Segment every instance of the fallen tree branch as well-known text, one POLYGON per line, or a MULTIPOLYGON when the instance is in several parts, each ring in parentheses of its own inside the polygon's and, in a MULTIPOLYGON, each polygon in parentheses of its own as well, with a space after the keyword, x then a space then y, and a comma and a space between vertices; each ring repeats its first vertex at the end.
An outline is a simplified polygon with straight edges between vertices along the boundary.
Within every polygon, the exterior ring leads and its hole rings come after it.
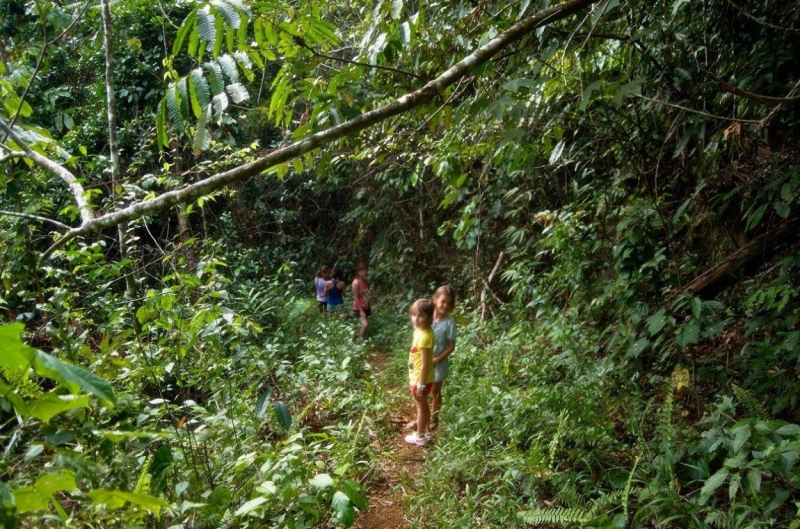
POLYGON ((800 216, 796 215, 785 220, 773 229, 755 238, 735 251, 726 258, 713 266, 695 278, 682 289, 681 293, 692 293, 696 294, 719 291, 721 286, 725 285, 731 274, 750 263, 760 255, 773 248, 777 242, 793 237, 797 238, 797 232, 800 216))
POLYGON ((72 193, 79 210, 84 225, 92 221, 94 216, 87 199, 86 200, 85 191, 74 175, 64 167, 45 156, 35 152, 23 141, 19 137, 6 122, 0 119, 0 126, 6 133, 23 151, 26 157, 30 159, 37 164, 51 172, 66 182, 72 193))
POLYGON ((597 0, 569 0, 560 4, 538 12, 518 22, 486 43, 422 87, 391 102, 331 128, 311 135, 302 140, 271 152, 254 161, 189 185, 179 190, 167 192, 151 200, 134 203, 123 209, 84 222, 80 227, 69 230, 40 257, 45 259, 73 238, 170 208, 180 203, 190 202, 229 185, 259 174, 268 169, 291 160, 353 133, 363 130, 385 120, 432 101, 443 90, 488 61, 498 52, 536 29, 563 19, 593 4, 597 0))
POLYGON ((793 96, 781 97, 767 96, 746 91, 738 88, 720 80, 719 82, 724 90, 733 94, 749 99, 763 102, 778 103, 796 103, 800 102, 800 96, 793 96))
POLYGON ((69 226, 55 220, 43 217, 37 215, 15 212, 3 210, 0 210, 0 215, 3 215, 17 217, 49 223, 54 225, 60 228, 60 229, 69 230, 69 226))

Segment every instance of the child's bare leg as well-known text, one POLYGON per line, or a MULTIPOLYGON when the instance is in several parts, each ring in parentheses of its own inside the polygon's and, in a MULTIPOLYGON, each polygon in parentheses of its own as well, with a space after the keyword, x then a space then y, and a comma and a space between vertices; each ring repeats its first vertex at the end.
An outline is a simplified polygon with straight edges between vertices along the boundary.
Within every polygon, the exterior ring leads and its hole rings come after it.
POLYGON ((427 396, 423 395, 416 396, 417 412, 417 433, 420 437, 427 433, 430 419, 430 412, 428 404, 427 396))
POLYGON ((432 398, 431 405, 430 421, 431 425, 438 424, 438 420, 439 418, 438 414, 442 404, 442 397, 441 390, 443 382, 433 382, 432 385, 431 394, 432 398))
POLYGON ((360 317, 361 328, 359 331, 359 335, 362 339, 366 337, 366 335, 368 327, 368 320, 366 315, 362 314, 360 317))

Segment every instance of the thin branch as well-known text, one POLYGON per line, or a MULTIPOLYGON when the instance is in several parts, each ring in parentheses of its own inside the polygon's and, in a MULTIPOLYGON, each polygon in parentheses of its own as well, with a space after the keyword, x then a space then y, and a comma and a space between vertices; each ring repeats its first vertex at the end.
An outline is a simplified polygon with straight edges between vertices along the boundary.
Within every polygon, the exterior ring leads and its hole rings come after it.
POLYGON ((295 42, 302 47, 310 51, 313 55, 317 57, 365 67, 390 71, 413 77, 425 83, 427 80, 418 74, 387 66, 365 63, 348 59, 322 54, 318 52, 309 46, 301 39, 297 38, 295 42))
POLYGON ((746 91, 738 88, 720 80, 719 82, 724 90, 733 94, 753 100, 762 102, 777 103, 796 103, 800 102, 800 96, 788 97, 781 97, 767 96, 746 91))
POLYGON ((35 152, 24 142, 19 137, 7 123, 0 119, 0 126, 13 141, 24 150, 25 156, 62 179, 69 187, 79 208, 83 224, 93 221, 94 217, 82 186, 71 172, 59 164, 50 159, 45 156, 35 152))
POLYGON ((251 162, 188 185, 180 190, 166 192, 153 199, 142 202, 135 202, 123 209, 109 213, 83 223, 80 227, 69 230, 39 258, 45 259, 72 239, 95 231, 168 209, 177 204, 190 202, 232 184, 246 179, 345 137, 432 101, 445 88, 453 84, 487 62, 501 50, 518 41, 536 29, 566 18, 593 4, 595 0, 568 0, 557 5, 538 12, 518 22, 486 43, 417 90, 410 92, 391 102, 323 131, 311 135, 302 140, 273 151, 251 162))
POLYGON ((35 215, 23 213, 8 211, 4 210, 0 210, 0 215, 3 215, 17 217, 44 222, 50 223, 56 226, 61 229, 69 231, 70 227, 64 224, 52 219, 35 215))
MULTIPOLYGON (((762 120, 757 128, 757 130, 767 126, 782 109, 784 105, 782 102, 774 107, 770 113, 762 120)), ((800 89, 800 81, 798 81, 793 88, 789 93, 787 97, 791 97, 795 95, 800 89)))
POLYGON ((761 124, 761 120, 749 120, 716 115, 683 106, 649 98, 638 94, 631 94, 644 100, 655 103, 674 108, 715 119, 723 120, 741 123, 761 124))
POLYGON ((15 151, 5 144, 0 142, 0 149, 6 151, 7 155, 0 159, 1 160, 8 158, 19 158, 26 157, 25 153, 21 151, 15 151))
POLYGON ((800 32, 800 29, 788 28, 775 25, 760 19, 754 16, 746 11, 741 7, 731 0, 727 1, 736 9, 744 15, 757 23, 765 26, 779 31, 800 32))

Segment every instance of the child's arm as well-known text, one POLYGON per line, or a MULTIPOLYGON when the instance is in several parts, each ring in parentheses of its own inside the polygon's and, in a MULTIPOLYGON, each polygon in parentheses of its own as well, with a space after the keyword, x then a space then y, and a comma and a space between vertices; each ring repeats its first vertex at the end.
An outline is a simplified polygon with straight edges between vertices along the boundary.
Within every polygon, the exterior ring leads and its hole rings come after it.
POLYGON ((434 357, 432 362, 434 366, 446 358, 454 351, 455 347, 455 341, 450 341, 447 347, 436 357, 434 357))
POLYGON ((358 295, 360 286, 360 282, 356 279, 351 285, 351 293, 353 297, 355 307, 358 305, 359 311, 363 316, 364 311, 358 298, 358 295))
POLYGON ((418 384, 418 388, 420 386, 424 387, 426 384, 427 374, 430 368, 431 368, 432 348, 420 348, 421 362, 421 366, 418 384))

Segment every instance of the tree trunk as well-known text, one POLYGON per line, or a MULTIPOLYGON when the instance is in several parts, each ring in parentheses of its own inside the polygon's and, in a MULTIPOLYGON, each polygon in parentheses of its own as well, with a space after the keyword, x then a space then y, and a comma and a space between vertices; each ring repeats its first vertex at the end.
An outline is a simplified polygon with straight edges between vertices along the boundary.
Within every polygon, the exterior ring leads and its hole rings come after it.
MULTIPOLYGON (((108 130, 110 150, 111 172, 111 188, 112 208, 115 208, 117 198, 119 182, 119 153, 116 129, 116 104, 114 88, 113 63, 112 22, 110 7, 111 0, 102 0, 102 14, 104 31, 105 53, 105 71, 107 98, 108 130)), ((122 270, 124 277, 128 296, 133 304, 132 322, 138 334, 141 330, 136 314, 138 305, 136 283, 131 266, 125 262, 129 259, 126 237, 128 221, 117 224, 117 235, 119 247, 120 259, 123 263, 122 270)))

